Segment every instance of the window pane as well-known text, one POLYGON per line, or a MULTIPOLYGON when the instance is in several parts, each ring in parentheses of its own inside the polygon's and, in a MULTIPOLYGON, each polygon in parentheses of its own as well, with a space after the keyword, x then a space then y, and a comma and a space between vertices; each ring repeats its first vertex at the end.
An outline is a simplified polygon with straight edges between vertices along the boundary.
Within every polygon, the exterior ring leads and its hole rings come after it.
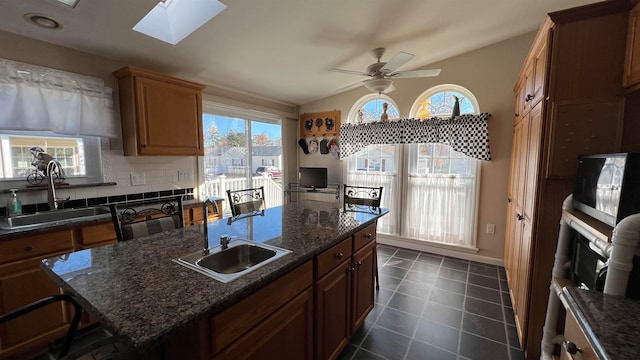
MULTIPOLYGON (((248 119, 210 114, 203 114, 203 122, 205 147, 204 168, 204 182, 201 187, 201 194, 205 196, 227 197, 226 191, 243 189, 264 186, 266 207, 281 206, 283 197, 282 180, 282 132, 280 124, 248 119)), ((230 215, 229 205, 225 200, 223 204, 225 217, 230 215)))
POLYGON ((48 136, 25 136, 0 134, 3 143, 9 151, 8 156, 4 155, 2 159, 5 171, 4 179, 18 179, 25 178, 30 174, 35 172, 36 168, 34 164, 35 156, 30 150, 33 147, 40 147, 47 153, 59 161, 62 165, 67 177, 72 176, 83 176, 87 175, 84 156, 85 151, 83 139, 79 138, 58 137, 48 136))
POLYGON ((362 119, 364 122, 373 121, 379 121, 383 112, 383 107, 386 102, 387 106, 387 111, 388 119, 399 119, 399 111, 393 104, 388 101, 384 99, 375 99, 366 103, 362 106, 360 110, 362 114, 362 119))

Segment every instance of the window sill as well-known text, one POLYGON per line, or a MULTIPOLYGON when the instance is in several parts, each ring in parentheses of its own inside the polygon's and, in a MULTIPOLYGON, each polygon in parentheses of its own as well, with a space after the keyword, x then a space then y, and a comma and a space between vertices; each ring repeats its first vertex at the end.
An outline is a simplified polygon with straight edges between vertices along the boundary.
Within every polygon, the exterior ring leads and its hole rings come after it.
MULTIPOLYGON (((110 186, 115 186, 118 184, 114 182, 105 182, 101 183, 97 183, 77 184, 56 184, 55 189, 72 189, 93 187, 110 186)), ((15 187, 19 190, 16 192, 24 192, 41 191, 47 189, 47 183, 43 183, 38 185, 32 185, 20 187, 15 187)), ((5 189, 0 192, 7 193, 11 192, 7 189, 5 189)))

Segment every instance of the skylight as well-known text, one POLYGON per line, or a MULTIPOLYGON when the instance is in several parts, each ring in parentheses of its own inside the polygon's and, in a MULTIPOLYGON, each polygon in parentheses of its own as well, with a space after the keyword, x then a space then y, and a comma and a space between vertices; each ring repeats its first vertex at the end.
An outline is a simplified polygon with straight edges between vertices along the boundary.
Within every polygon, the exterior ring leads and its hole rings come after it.
POLYGON ((67 6, 74 8, 77 4, 79 0, 56 0, 59 2, 67 6))
POLYGON ((216 0, 161 0, 152 10, 133 27, 134 30, 168 43, 175 45, 218 14, 227 6, 216 0))

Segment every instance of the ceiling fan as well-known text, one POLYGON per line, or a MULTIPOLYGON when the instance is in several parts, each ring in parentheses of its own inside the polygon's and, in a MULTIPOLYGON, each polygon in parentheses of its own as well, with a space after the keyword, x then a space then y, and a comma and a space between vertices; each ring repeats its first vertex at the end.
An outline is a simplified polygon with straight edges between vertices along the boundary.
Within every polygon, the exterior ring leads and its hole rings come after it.
POLYGON ((329 71, 370 77, 370 79, 357 82, 337 90, 335 92, 342 92, 363 85, 372 92, 381 93, 387 93, 395 90, 392 79, 397 78, 410 78, 431 77, 438 76, 441 70, 438 69, 403 71, 395 71, 400 67, 412 59, 415 55, 404 52, 399 52, 387 62, 382 62, 381 58, 387 50, 381 47, 369 51, 378 61, 368 66, 365 72, 333 68, 329 71))

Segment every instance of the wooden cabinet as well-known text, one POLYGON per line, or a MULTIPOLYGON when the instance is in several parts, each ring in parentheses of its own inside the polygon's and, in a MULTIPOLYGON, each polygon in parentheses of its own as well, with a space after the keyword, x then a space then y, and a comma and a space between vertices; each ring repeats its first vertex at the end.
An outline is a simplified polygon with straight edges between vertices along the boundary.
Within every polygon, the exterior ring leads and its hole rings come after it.
POLYGON ((119 94, 124 156, 155 155, 167 156, 171 155, 204 156, 202 117, 202 85, 133 67, 125 67, 114 72, 119 82, 119 94))
MULTIPOLYGON (((60 230, 47 233, 0 241, 0 313, 11 311, 40 299, 60 293, 59 287, 40 268, 41 258, 61 254, 73 251, 73 232, 69 230, 60 230)), ((32 313, 6 323, 0 326, 0 358, 17 355, 22 356, 37 355, 38 351, 46 350, 47 343, 60 337, 64 336, 70 316, 66 314, 66 309, 63 303, 54 303, 32 313)))
MULTIPOLYGON (((188 207, 186 205, 184 208, 184 222, 185 226, 202 225, 204 222, 204 214, 202 204, 197 205, 188 207)), ((222 218, 222 214, 216 211, 215 207, 213 205, 209 205, 208 214, 208 221, 212 221, 217 220, 222 218)), ((222 209, 222 200, 217 200, 216 202, 218 210, 222 209)))
POLYGON ((623 81, 623 86, 632 90, 635 90, 639 88, 640 80, 640 12, 640 3, 638 3, 630 10, 628 18, 628 28, 626 40, 626 51, 623 81))
POLYGON ((116 243, 117 239, 113 223, 110 219, 110 221, 98 224, 94 224, 80 227, 78 230, 80 235, 77 242, 77 249, 84 249, 106 245, 116 243))
MULTIPOLYGON (((316 351, 316 359, 335 359, 346 345, 350 338, 351 334, 350 324, 351 322, 351 304, 352 280, 350 274, 352 270, 351 258, 345 258, 342 262, 322 278, 317 281, 316 286, 316 337, 318 341, 316 351)), ((350 242, 350 239, 344 242, 350 242)))
POLYGON ((571 192, 578 153, 618 152, 621 136, 624 89, 619 85, 623 67, 628 6, 619 2, 603 2, 549 14, 534 41, 514 90, 515 98, 515 114, 507 210, 507 225, 504 252, 504 260, 520 343, 528 358, 533 359, 540 357, 540 346, 559 227, 563 199, 571 192))
POLYGON ((313 322, 312 271, 312 262, 309 261, 214 317, 210 321, 210 347, 216 359, 264 359, 271 355, 286 359, 311 359, 313 344, 312 326, 313 322))
POLYGON ((572 360, 576 359, 585 360, 598 360, 599 358, 595 353, 581 327, 579 326, 575 316, 570 309, 567 309, 565 318, 564 337, 565 340, 561 349, 561 360, 572 360), (579 353, 572 355, 570 350, 571 344, 575 345, 575 349, 579 349, 579 353))
POLYGON ((284 360, 311 359, 313 346, 312 326, 313 320, 313 288, 309 288, 290 301, 275 313, 263 321, 244 336, 215 357, 214 360, 234 360, 238 359, 259 360, 271 357, 284 360))
POLYGON ((375 233, 376 223, 358 232, 351 238, 345 240, 326 251, 316 257, 316 275, 318 279, 316 283, 316 354, 315 359, 336 359, 356 330, 363 324, 366 317, 374 307, 375 252, 376 248, 375 233))

